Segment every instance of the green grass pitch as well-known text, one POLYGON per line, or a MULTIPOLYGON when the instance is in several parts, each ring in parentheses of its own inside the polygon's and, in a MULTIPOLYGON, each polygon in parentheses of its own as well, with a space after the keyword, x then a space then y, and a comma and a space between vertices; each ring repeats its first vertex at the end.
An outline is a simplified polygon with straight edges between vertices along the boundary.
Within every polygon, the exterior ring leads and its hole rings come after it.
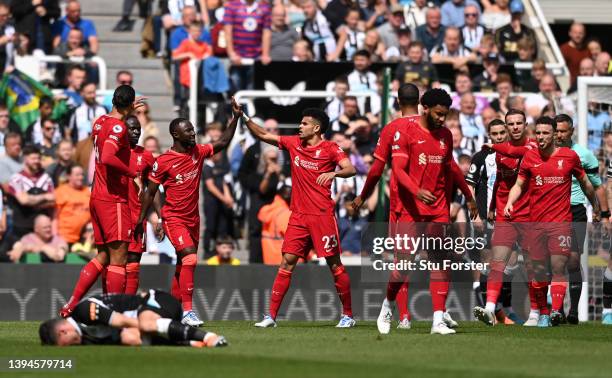
POLYGON ((429 335, 430 322, 418 322, 408 331, 392 330, 391 335, 380 337, 373 322, 360 322, 354 329, 335 329, 333 323, 321 322, 280 322, 277 329, 255 329, 250 322, 206 322, 206 328, 226 336, 230 344, 228 348, 202 349, 179 347, 145 347, 96 346, 57 348, 40 346, 37 334, 38 322, 0 322, 0 357, 39 358, 74 358, 76 362, 74 372, 28 372, 14 373, 0 372, 0 377, 93 377, 116 378, 162 377, 167 378, 198 377, 300 377, 488 377, 612 377, 612 328, 593 323, 544 329, 525 328, 518 326, 498 326, 491 328, 472 322, 462 322, 457 334, 447 336, 429 335))

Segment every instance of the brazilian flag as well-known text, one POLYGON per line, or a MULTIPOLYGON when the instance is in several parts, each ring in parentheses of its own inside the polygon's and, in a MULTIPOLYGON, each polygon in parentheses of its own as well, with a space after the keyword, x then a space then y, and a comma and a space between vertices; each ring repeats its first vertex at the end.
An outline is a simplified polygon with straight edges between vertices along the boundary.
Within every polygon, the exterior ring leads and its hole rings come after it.
MULTIPOLYGON (((19 70, 16 69, 12 71, 4 74, 0 83, 0 98, 8 108, 11 119, 19 125, 22 131, 25 131, 29 125, 36 121, 39 117, 39 99, 44 96, 54 97, 51 90, 19 70)), ((57 121, 69 110, 65 100, 55 101, 52 118, 57 121)))

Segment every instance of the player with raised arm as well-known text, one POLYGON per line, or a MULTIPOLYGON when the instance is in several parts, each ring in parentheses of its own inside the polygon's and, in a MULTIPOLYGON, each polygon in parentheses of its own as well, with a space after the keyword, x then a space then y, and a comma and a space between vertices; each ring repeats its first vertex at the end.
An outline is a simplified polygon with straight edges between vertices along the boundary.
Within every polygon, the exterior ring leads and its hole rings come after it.
MULTIPOLYGON (((514 248, 517 243, 525 254, 529 249, 528 243, 529 227, 529 204, 528 187, 515 205, 512 217, 505 217, 501 211, 507 202, 509 193, 517 178, 521 159, 526 152, 537 148, 537 144, 526 136, 526 117, 523 111, 511 109, 505 114, 505 121, 509 136, 509 141, 498 144, 487 144, 483 146, 496 152, 497 173, 492 195, 495 201, 491 201, 489 212, 495 214, 495 224, 492 239, 492 254, 487 284, 486 307, 476 306, 473 311, 476 318, 489 325, 494 325, 496 321, 495 312, 497 303, 503 284, 504 271, 514 248)), ((548 312, 545 301, 546 295, 546 286, 540 287, 535 283, 532 270, 528 269, 531 310, 528 320, 522 325, 527 326, 536 326, 541 312, 548 312)))
POLYGON ((126 268, 128 243, 132 240, 132 226, 128 202, 129 185, 136 185, 139 192, 142 187, 142 181, 135 170, 129 166, 131 152, 127 129, 123 120, 136 109, 144 105, 142 98, 136 99, 134 89, 128 85, 121 85, 115 90, 112 101, 113 107, 110 113, 102 116, 93 122, 92 135, 95 158, 95 173, 90 203, 90 208, 95 240, 99 253, 82 269, 77 283, 71 297, 61 310, 59 315, 66 317, 98 278, 103 269, 108 266, 105 284, 109 293, 123 293, 126 285, 126 268))
POLYGON ((196 143, 194 126, 186 118, 176 118, 169 124, 169 132, 173 139, 172 147, 157 158, 149 175, 149 183, 141 201, 142 206, 136 227, 136 237, 140 237, 144 232, 143 223, 160 185, 164 188, 166 199, 162 209, 162 224, 165 232, 177 252, 177 262, 172 285, 172 295, 181 301, 183 309, 183 323, 194 326, 199 326, 203 324, 194 311, 192 302, 194 283, 194 272, 197 261, 197 252, 200 235, 199 191, 204 160, 219 152, 228 146, 235 132, 239 117, 237 108, 233 108, 234 117, 218 141, 203 145, 196 143))
MULTIPOLYGON (((612 325, 612 258, 610 258, 603 275, 603 297, 602 324, 607 325, 612 325)), ((612 160, 610 160, 607 170, 607 195, 608 209, 612 208, 612 160)), ((608 237, 612 234, 612 225, 609 221, 606 225, 608 237)), ((604 215, 602 211, 602 217, 605 215, 610 216, 610 210, 604 215)))
MULTIPOLYGON (((567 265, 569 282, 570 308, 566 321, 571 324, 578 324, 578 305, 581 295, 583 278, 580 263, 580 256, 583 251, 587 228, 588 219, 585 205, 586 199, 577 179, 572 177, 571 194, 572 232, 571 254, 567 265)), ((556 127, 556 144, 560 147, 567 147, 574 151, 579 156, 582 166, 595 190, 601 209, 600 217, 603 223, 609 223, 609 210, 606 196, 606 192, 599 175, 599 162, 591 151, 572 140, 574 130, 572 118, 565 114, 560 114, 555 117, 556 127)))
POLYGON ((576 177, 583 191, 593 206, 593 221, 599 221, 599 206, 593 187, 587 177, 577 154, 569 148, 556 146, 554 141, 556 128, 555 120, 549 117, 540 117, 536 122, 536 136, 538 148, 527 152, 522 160, 518 177, 508 196, 508 201, 504 208, 504 216, 511 217, 515 210, 514 206, 525 188, 529 185, 530 231, 530 256, 536 280, 542 286, 548 286, 548 272, 547 259, 550 258, 550 268, 552 272, 551 292, 552 302, 552 315, 541 314, 538 323, 539 327, 557 326, 563 318, 561 312, 567 287, 566 269, 570 254, 572 233, 571 226, 572 216, 570 203, 572 176, 576 177))
MULTIPOLYGON (((349 328, 355 325, 352 311, 350 285, 350 279, 340 258, 341 251, 336 219, 334 213, 334 203, 331 197, 331 183, 335 177, 348 178, 354 176, 356 171, 344 152, 337 144, 321 139, 329 125, 329 119, 324 111, 314 108, 308 108, 303 111, 298 133, 294 136, 280 136, 268 133, 247 116, 242 114, 243 120, 252 134, 259 140, 289 151, 292 163, 291 175, 293 188, 290 206, 292 212, 282 246, 282 260, 271 290, 269 312, 262 321, 255 324, 256 328, 276 327, 276 319, 283 299, 289 288, 293 272, 300 258, 306 258, 310 249, 313 247, 318 257, 324 257, 333 276, 337 292, 343 307, 341 318, 336 328, 349 328), (335 170, 338 165, 341 169, 335 170)), ((233 101, 233 108, 239 106, 233 101)))
MULTIPOLYGON (((442 89, 433 89, 426 92, 420 101, 424 111, 418 123, 399 132, 392 145, 392 171, 397 180, 399 198, 405 211, 397 215, 398 230, 405 226, 416 235, 425 234, 429 236, 443 236, 444 226, 450 222, 449 187, 455 185, 452 172, 452 136, 449 130, 444 127, 444 122, 452 101, 449 95, 442 89)), ((454 334, 454 330, 449 327, 457 326, 446 311, 446 302, 450 281, 450 272, 445 269, 432 269, 430 273, 430 291, 433 308, 433 321, 431 334, 454 334)), ((392 311, 389 302, 386 298, 377 323, 384 323, 383 319, 390 319, 392 311)), ((436 263, 445 258, 443 251, 429 251, 429 259, 436 263)), ((477 210, 473 199, 471 199, 471 216, 475 218, 477 210)), ((385 329, 379 326, 380 331, 385 329)))
POLYGON ((98 295, 80 301, 70 316, 65 319, 53 319, 43 322, 39 328, 39 335, 42 344, 60 346, 105 344, 137 346, 144 345, 179 345, 197 347, 222 347, 228 345, 224 337, 181 323, 181 304, 168 293, 157 290, 150 290, 137 295, 119 294, 98 295))

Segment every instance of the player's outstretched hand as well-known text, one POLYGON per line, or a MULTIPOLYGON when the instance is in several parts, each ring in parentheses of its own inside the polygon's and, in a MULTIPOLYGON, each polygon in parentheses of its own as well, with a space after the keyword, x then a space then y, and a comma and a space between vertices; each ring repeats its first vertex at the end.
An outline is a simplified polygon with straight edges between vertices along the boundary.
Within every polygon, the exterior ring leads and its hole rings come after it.
POLYGON ((243 113, 243 111, 241 107, 237 102, 233 96, 232 96, 231 100, 232 112, 234 117, 241 117, 243 113))
POLYGON ((510 218, 513 211, 513 205, 512 205, 508 203, 505 207, 504 210, 504 216, 508 218, 510 218))
POLYGON ((426 204, 430 204, 436 201, 437 198, 430 191, 423 189, 419 189, 416 196, 419 200, 426 204))
POLYGON ((364 202, 363 198, 360 196, 356 196, 354 200, 351 203, 351 205, 354 211, 359 211, 364 202))
POLYGON ((478 216, 478 208, 476 203, 474 199, 468 201, 467 205, 469 210, 471 220, 475 220, 478 216))
POLYGON ((334 179, 336 175, 335 172, 326 172, 328 173, 323 173, 317 177, 316 182, 319 185, 325 185, 329 182, 334 179))
POLYGON ((147 105, 146 104, 147 97, 141 96, 137 96, 134 101, 133 106, 134 111, 147 105))

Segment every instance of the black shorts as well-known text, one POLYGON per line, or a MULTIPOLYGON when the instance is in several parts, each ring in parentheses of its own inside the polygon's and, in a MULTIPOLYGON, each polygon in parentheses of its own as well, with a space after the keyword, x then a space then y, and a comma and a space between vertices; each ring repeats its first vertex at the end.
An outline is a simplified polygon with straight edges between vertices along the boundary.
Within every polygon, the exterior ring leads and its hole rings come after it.
POLYGON ((571 252, 576 252, 582 254, 584 248, 584 244, 586 236, 588 219, 585 205, 571 205, 572 219, 572 229, 571 248, 571 252))
POLYGON ((148 294, 144 298, 143 303, 138 310, 139 314, 145 311, 151 311, 159 315, 163 318, 169 318, 173 320, 180 321, 182 320, 182 307, 180 302, 170 294, 164 291, 158 290, 149 290, 148 294))

